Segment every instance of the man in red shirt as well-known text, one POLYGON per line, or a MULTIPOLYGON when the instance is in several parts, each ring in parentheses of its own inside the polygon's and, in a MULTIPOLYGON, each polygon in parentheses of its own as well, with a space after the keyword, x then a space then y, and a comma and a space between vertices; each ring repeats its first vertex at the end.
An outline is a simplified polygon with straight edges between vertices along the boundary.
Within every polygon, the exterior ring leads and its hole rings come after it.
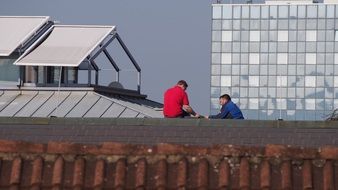
POLYGON ((189 106, 189 102, 187 93, 184 91, 187 89, 188 85, 185 80, 180 80, 175 86, 167 90, 164 95, 164 104, 163 113, 165 117, 170 118, 182 118, 186 116, 190 116, 199 117, 199 115, 189 106))

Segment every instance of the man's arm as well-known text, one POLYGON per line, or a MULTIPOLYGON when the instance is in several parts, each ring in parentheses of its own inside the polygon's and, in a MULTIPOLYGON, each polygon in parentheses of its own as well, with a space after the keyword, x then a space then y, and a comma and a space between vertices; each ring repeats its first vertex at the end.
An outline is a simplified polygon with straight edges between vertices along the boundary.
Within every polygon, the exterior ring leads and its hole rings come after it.
POLYGON ((187 93, 184 92, 183 99, 183 104, 182 109, 188 113, 196 117, 199 117, 199 114, 196 113, 189 104, 189 101, 187 93))
POLYGON ((222 106, 221 112, 219 114, 215 115, 211 115, 207 118, 216 119, 222 119, 226 118, 226 117, 229 113, 229 111, 224 107, 226 106, 222 106))
POLYGON ((191 106, 187 105, 183 105, 183 110, 190 114, 194 116, 198 115, 192 108, 191 106))

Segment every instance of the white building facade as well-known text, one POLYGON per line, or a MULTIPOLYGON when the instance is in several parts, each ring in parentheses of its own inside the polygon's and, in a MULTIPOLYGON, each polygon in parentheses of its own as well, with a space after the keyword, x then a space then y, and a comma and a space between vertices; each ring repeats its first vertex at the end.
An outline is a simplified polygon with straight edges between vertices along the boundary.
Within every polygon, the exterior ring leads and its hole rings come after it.
POLYGON ((218 97, 226 93, 230 95, 235 103, 240 107, 244 114, 245 118, 252 119, 272 120, 276 119, 293 120, 324 120, 338 105, 338 6, 335 2, 313 3, 309 1, 267 1, 263 4, 212 4, 212 42, 211 65, 211 113, 219 112, 218 97))

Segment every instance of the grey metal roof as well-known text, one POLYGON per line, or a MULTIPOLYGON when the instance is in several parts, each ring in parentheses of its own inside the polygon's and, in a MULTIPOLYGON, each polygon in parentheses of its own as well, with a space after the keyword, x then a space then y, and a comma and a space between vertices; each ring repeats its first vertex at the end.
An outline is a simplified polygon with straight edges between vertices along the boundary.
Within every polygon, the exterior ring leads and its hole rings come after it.
POLYGON ((99 94, 91 90, 63 90, 59 92, 52 90, 40 90, 0 90, 0 117, 48 117, 52 116, 61 117, 69 117, 88 118, 92 117, 99 118, 103 117, 108 118, 142 118, 146 117, 151 118, 162 118, 162 112, 156 108, 151 106, 117 98, 109 97, 99 94))

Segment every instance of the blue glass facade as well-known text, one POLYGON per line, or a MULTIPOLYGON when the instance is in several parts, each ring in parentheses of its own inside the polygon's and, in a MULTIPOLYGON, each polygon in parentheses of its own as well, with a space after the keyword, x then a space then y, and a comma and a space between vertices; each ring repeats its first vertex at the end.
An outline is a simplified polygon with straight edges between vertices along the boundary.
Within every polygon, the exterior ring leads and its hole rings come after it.
POLYGON ((227 93, 231 95, 235 103, 240 106, 246 118, 253 119, 276 119, 281 118, 287 120, 322 120, 338 106, 338 18, 338 5, 321 3, 309 4, 279 4, 213 4, 212 9, 212 37, 211 70, 211 113, 219 112, 218 97, 222 94, 227 93))

